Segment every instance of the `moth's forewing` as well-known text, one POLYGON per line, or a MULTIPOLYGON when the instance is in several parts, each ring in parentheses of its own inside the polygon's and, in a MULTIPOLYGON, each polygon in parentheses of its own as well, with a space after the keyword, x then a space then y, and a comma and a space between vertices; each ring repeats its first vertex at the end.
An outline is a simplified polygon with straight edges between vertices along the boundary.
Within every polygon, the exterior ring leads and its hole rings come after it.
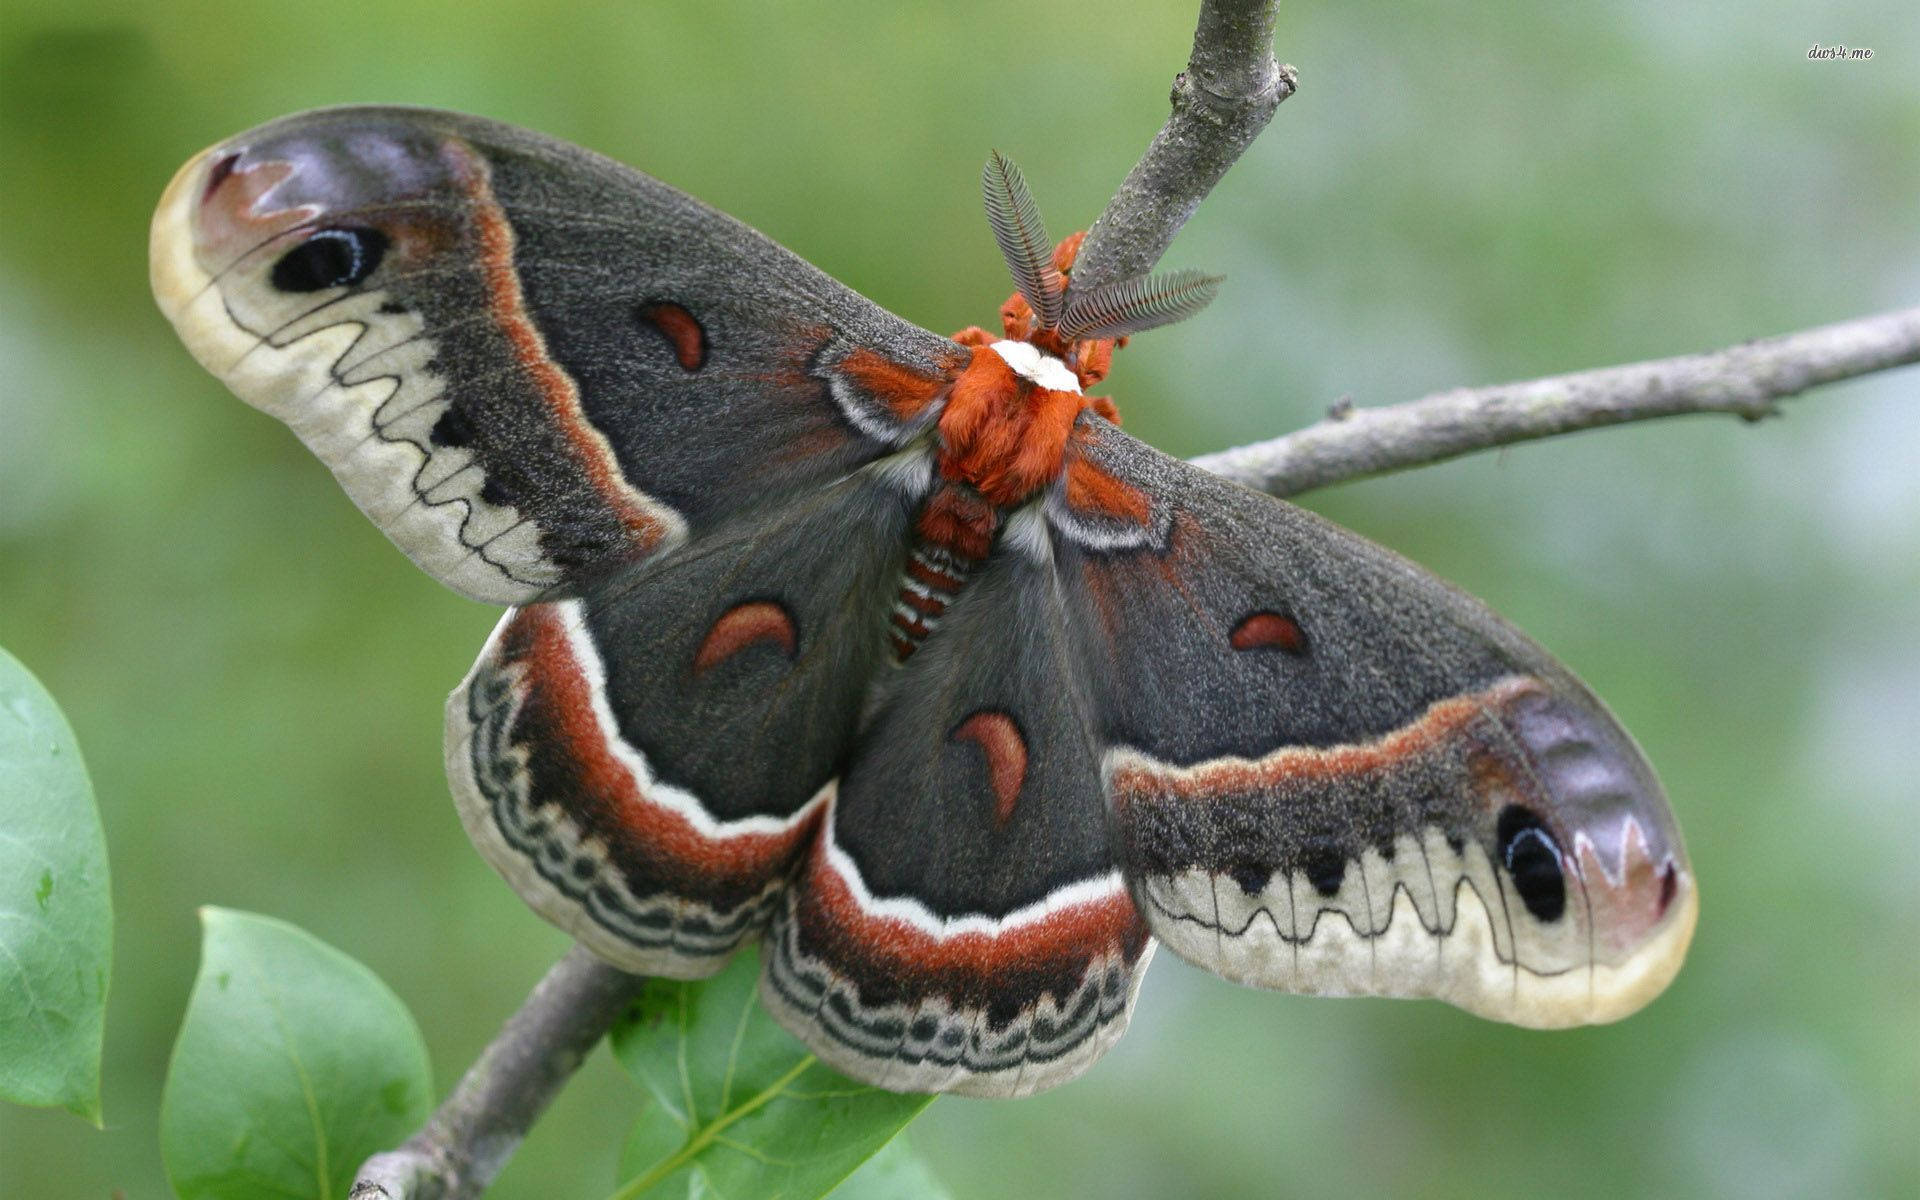
POLYGON ((1068 525, 1055 550, 1067 608, 1083 620, 1102 721, 1103 763, 1122 865, 1156 934, 1180 955, 1240 982, 1309 993, 1435 996, 1485 1016, 1541 1027, 1614 1020, 1641 1007, 1672 979, 1691 937, 1698 899, 1679 831, 1659 782, 1637 746, 1595 696, 1548 654, 1477 601, 1396 555, 1300 509, 1173 461, 1110 428, 1085 450, 1088 461, 1153 497, 1140 548, 1112 552, 1068 525))
POLYGON ((356 503, 418 563, 457 591, 500 604, 578 594, 597 575, 638 563, 729 515, 815 487, 892 450, 914 426, 839 370, 847 357, 880 358, 931 379, 959 352, 950 342, 896 319, 747 227, 636 171, 555 139, 478 118, 418 109, 344 108, 286 117, 207 149, 179 171, 155 215, 150 243, 154 294, 192 352, 243 399, 286 422, 333 471, 356 503))

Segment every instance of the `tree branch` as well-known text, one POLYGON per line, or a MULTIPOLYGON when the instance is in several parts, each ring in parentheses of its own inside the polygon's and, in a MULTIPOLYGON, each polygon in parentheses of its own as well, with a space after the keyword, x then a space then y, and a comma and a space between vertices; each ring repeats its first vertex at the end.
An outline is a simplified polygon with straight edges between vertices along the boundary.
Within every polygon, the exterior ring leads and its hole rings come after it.
POLYGON ((348 1200, 462 1200, 479 1195, 499 1171, 535 1121, 644 985, 646 979, 617 970, 577 944, 546 974, 426 1124, 400 1148, 371 1157, 360 1170, 348 1200))
POLYGON ((1359 410, 1336 409, 1317 424, 1281 437, 1196 458, 1196 465, 1275 495, 1286 496, 1335 483, 1441 461, 1470 452, 1595 427, 1690 413, 1728 413, 1753 421, 1778 413, 1774 401, 1829 383, 1920 361, 1920 306, 1745 343, 1719 351, 1630 364, 1484 388, 1450 390, 1402 404, 1359 410))
POLYGON ((1075 261, 1070 290, 1082 292, 1151 271, 1204 197, 1263 130, 1280 103, 1293 93, 1298 78, 1292 67, 1277 64, 1271 48, 1279 0, 1202 0, 1189 66, 1173 81, 1171 114, 1088 233, 1075 261))

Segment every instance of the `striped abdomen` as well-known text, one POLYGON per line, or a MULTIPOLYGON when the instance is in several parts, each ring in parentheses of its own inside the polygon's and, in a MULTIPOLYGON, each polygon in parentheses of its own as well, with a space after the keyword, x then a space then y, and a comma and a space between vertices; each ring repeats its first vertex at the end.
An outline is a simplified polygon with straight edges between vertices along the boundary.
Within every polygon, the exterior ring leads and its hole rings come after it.
POLYGON ((890 616, 889 636, 896 662, 904 662, 937 626, 946 609, 954 600, 979 561, 922 537, 916 541, 909 554, 903 573, 900 589, 890 616))

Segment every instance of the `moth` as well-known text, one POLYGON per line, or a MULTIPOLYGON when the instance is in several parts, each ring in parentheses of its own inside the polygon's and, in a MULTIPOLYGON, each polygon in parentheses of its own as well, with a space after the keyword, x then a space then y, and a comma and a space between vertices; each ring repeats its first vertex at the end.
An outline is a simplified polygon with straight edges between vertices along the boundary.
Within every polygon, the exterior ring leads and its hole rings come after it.
POLYGON ((1649 1002, 1676 973, 1695 925, 1697 893, 1678 829, 1654 772, 1601 702, 1539 647, 1479 603, 1390 552, 1302 510, 1172 459, 1120 430, 1111 401, 1090 396, 1120 339, 1197 309, 1215 281, 1183 274, 1076 291, 1071 240, 1052 246, 1017 171, 996 155, 984 174, 990 219, 1017 286, 998 334, 936 335, 884 311, 757 233, 650 177, 559 140, 477 118, 425 110, 348 107, 288 117, 216 145, 184 165, 151 226, 153 293, 192 353, 244 400, 287 423, 403 552, 451 589, 509 609, 445 709, 446 775, 472 841, 533 908, 613 964, 647 975, 701 978, 757 937, 764 1005, 825 1062, 892 1090, 1022 1096, 1078 1076, 1121 1035, 1155 943, 1232 981, 1301 993, 1436 997, 1480 1015, 1543 1028, 1614 1020, 1649 1002))

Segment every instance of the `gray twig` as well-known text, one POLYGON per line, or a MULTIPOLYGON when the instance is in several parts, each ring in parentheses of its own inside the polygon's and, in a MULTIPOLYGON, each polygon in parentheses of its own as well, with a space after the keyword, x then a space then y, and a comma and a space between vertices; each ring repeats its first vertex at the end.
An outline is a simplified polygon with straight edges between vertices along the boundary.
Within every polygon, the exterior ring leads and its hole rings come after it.
POLYGON ((1084 293, 1102 285, 1142 275, 1152 269, 1199 204, 1265 127, 1280 103, 1293 93, 1297 79, 1293 67, 1278 64, 1271 50, 1278 0, 1202 0, 1189 66, 1174 79, 1171 114, 1088 233, 1074 264, 1069 293, 1084 293))
POLYGON ((481 1194, 542 1112, 639 991, 645 979, 618 970, 576 945, 547 973, 426 1124, 400 1148, 373 1156, 361 1168, 348 1200, 463 1200, 481 1194))
POLYGON ((1638 420, 1692 413, 1729 413, 1752 421, 1776 414, 1775 401, 1820 385, 1920 361, 1920 306, 1753 341, 1714 352, 1637 363, 1484 388, 1451 390, 1393 406, 1357 409, 1340 406, 1324 420, 1292 434, 1194 459, 1197 465, 1275 495, 1290 495, 1325 485, 1440 461, 1470 452, 1563 433, 1638 420))

